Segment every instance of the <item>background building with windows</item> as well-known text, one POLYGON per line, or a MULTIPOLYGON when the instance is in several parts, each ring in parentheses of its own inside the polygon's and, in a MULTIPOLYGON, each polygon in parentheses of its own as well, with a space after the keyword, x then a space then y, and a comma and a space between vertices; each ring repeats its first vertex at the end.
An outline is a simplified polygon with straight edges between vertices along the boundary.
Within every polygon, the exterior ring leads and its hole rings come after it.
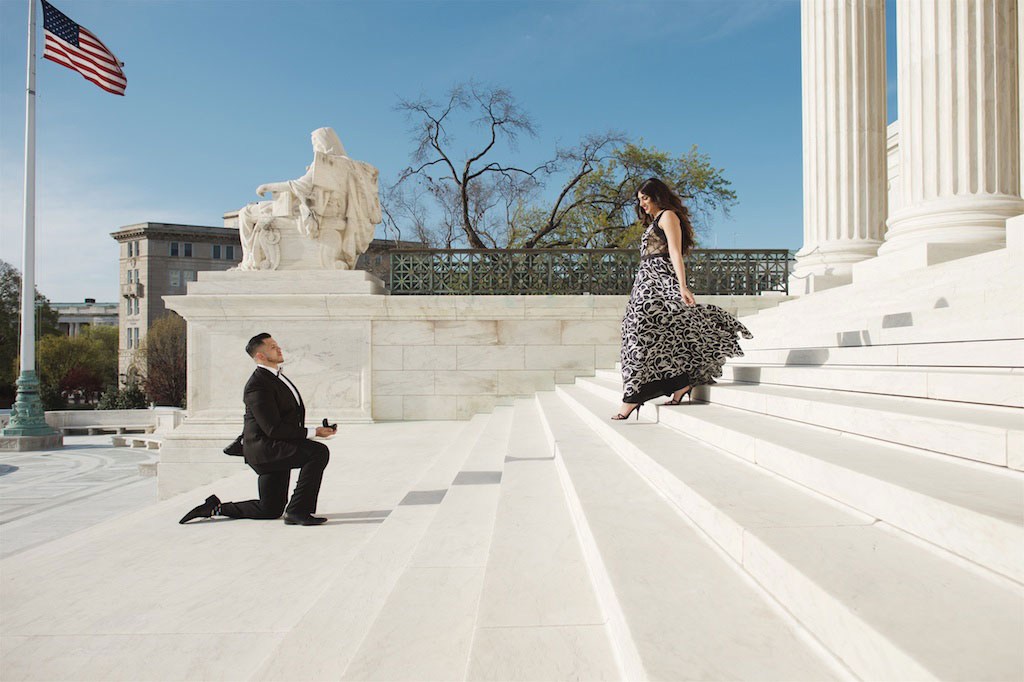
POLYGON ((237 229, 227 228, 146 222, 123 227, 110 234, 119 244, 119 278, 121 295, 119 303, 119 370, 122 380, 128 375, 136 354, 150 326, 169 313, 162 300, 163 295, 178 295, 186 293, 187 282, 196 280, 198 271, 225 270, 236 266, 241 259, 241 246, 237 229))
POLYGON ((50 307, 58 313, 58 326, 61 332, 72 337, 77 336, 85 326, 118 326, 119 310, 119 302, 98 302, 92 298, 85 298, 83 302, 51 302, 50 307))

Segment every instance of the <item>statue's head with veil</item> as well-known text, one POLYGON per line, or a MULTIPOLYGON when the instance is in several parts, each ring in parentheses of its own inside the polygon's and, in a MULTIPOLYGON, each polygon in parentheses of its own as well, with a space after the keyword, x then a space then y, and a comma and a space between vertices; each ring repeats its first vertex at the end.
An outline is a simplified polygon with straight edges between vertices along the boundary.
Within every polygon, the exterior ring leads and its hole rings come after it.
POLYGON ((261 196, 271 192, 271 199, 246 205, 239 212, 239 227, 243 250, 239 270, 294 269, 353 269, 358 258, 366 249, 372 239, 375 227, 382 220, 378 189, 379 170, 370 164, 350 159, 338 135, 331 127, 315 129, 311 134, 314 157, 305 174, 297 179, 260 185, 256 193, 261 196), (296 236, 306 242, 295 242, 296 236))

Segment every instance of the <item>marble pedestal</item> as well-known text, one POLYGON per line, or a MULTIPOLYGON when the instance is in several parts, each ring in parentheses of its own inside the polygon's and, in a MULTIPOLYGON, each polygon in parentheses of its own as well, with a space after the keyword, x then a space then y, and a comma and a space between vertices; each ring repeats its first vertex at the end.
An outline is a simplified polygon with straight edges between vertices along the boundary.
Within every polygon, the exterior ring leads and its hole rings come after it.
POLYGON ((187 420, 163 440, 159 472, 162 498, 244 469, 243 458, 225 456, 220 450, 241 432, 244 409, 242 390, 255 365, 244 350, 247 340, 261 332, 269 332, 281 346, 286 360, 281 370, 299 387, 307 408, 307 425, 315 425, 323 418, 342 423, 372 422, 371 381, 371 320, 358 312, 381 307, 386 292, 380 280, 365 271, 327 270, 201 272, 199 281, 189 283, 187 296, 164 297, 168 308, 182 315, 188 323, 187 420))

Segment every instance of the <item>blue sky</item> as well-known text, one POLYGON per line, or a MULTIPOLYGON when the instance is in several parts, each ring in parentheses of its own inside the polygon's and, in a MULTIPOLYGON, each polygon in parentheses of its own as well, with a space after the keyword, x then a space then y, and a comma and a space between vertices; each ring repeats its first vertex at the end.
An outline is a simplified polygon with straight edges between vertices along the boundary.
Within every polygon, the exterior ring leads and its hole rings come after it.
MULTIPOLYGON (((470 79, 508 88, 537 124, 538 137, 521 141, 518 157, 540 163, 560 144, 570 146, 585 134, 616 128, 650 145, 679 154, 695 143, 732 182, 740 200, 728 219, 718 216, 709 227, 704 247, 799 249, 802 236, 802 202, 799 3, 795 0, 473 0, 348 0, 333 2, 230 0, 55 0, 56 7, 100 37, 124 63, 129 85, 124 98, 107 94, 70 70, 39 58, 37 66, 37 286, 50 300, 117 299, 117 247, 108 234, 122 225, 147 221, 220 225, 222 214, 256 199, 254 189, 259 183, 299 177, 311 158, 309 131, 322 126, 335 127, 350 155, 380 167, 383 181, 390 181, 408 164, 412 146, 404 118, 394 107, 399 98, 442 97, 454 83, 470 79)), ((0 258, 20 267, 27 0, 0 0, 0 258)), ((889 120, 895 119, 895 90, 890 87, 889 120)), ((890 1, 887 21, 891 37, 896 26, 890 1)), ((890 86, 895 55, 889 40, 890 86)))

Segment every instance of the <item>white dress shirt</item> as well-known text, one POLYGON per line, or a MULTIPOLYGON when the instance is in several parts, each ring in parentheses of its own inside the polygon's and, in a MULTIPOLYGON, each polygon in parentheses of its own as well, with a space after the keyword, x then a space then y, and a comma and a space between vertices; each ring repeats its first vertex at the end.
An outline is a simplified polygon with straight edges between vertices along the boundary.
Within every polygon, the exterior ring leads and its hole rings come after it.
MULTIPOLYGON (((297 405, 301 406, 302 404, 297 389, 287 377, 280 373, 280 369, 276 369, 260 363, 256 363, 258 367, 262 368, 276 376, 292 393, 297 405)), ((307 439, 315 438, 316 432, 315 428, 306 427, 307 439)))

